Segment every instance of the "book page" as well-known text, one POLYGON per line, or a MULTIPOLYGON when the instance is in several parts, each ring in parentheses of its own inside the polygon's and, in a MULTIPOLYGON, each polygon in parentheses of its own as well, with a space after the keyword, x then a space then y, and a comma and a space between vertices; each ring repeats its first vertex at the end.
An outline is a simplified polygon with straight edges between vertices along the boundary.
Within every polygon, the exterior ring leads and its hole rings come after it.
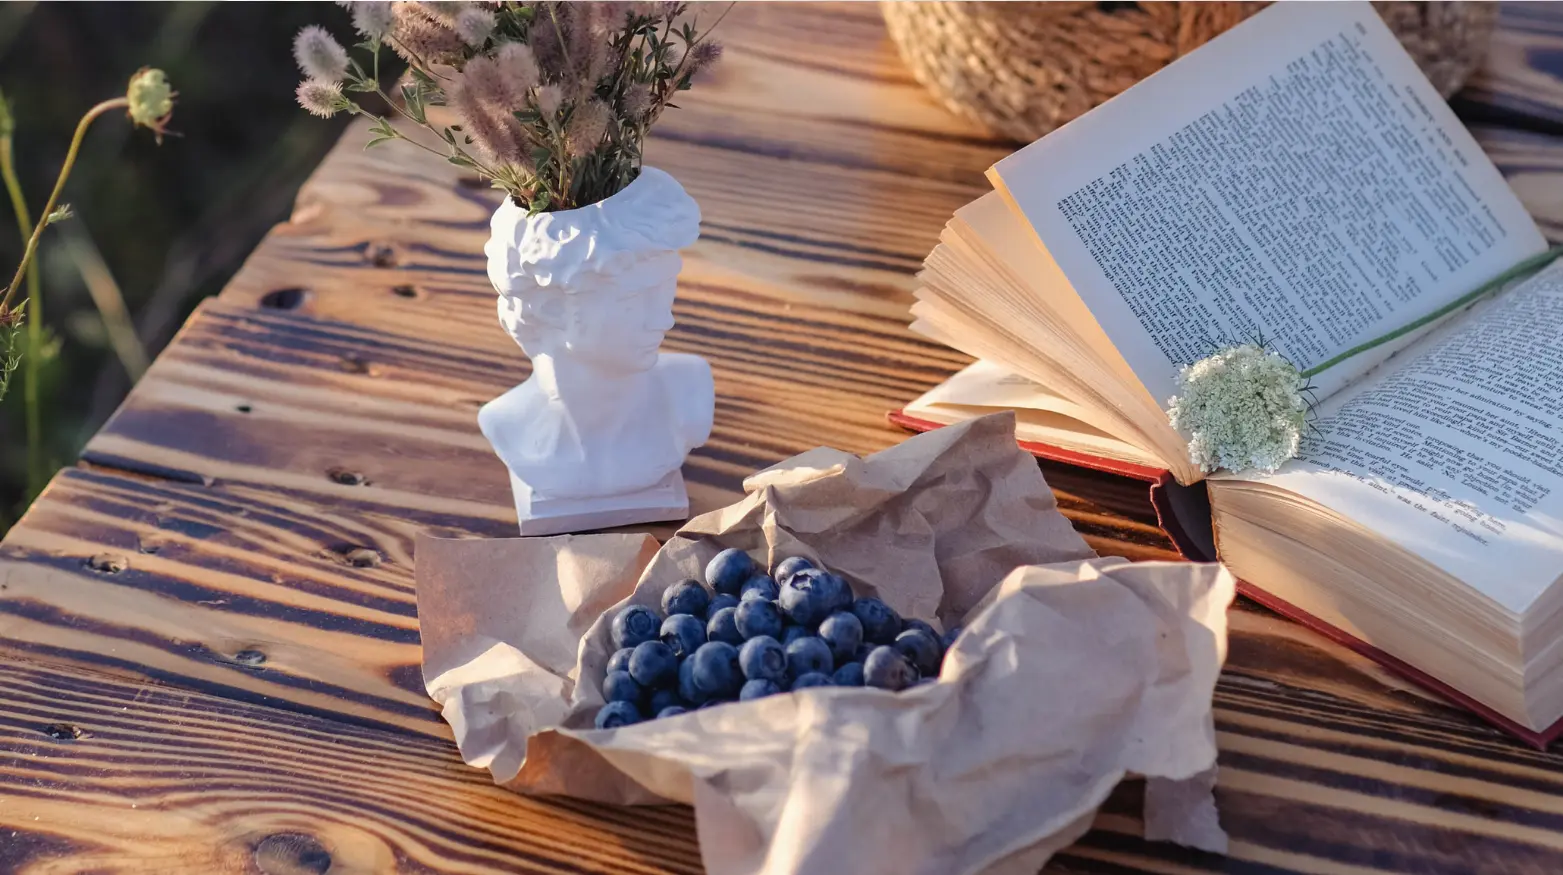
MULTIPOLYGON (((1367 3, 1277 3, 1094 111, 997 164, 989 174, 1032 227, 1150 393, 1163 401, 1173 394, 1177 369, 1227 344, 1262 340, 1305 369, 1436 309, 1545 247, 1544 239, 1503 179, 1367 3)), ((1411 341, 1411 337, 1359 356, 1314 379, 1323 398, 1411 341)))
POLYGON ((1321 404, 1300 456, 1273 475, 1236 478, 1277 486, 1306 497, 1356 521, 1459 578, 1514 612, 1524 611, 1563 571, 1563 262, 1556 262, 1537 276, 1424 338, 1372 377, 1321 404))

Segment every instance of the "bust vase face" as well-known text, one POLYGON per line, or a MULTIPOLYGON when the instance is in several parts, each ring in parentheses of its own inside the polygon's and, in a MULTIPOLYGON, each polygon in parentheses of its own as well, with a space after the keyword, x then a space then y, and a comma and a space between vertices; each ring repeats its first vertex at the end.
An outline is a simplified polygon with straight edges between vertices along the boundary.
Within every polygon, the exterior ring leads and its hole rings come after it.
MULTIPOLYGON (((676 278, 682 259, 676 252, 660 253, 617 276, 584 275, 580 280, 602 282, 595 288, 543 291, 538 295, 547 299, 536 306, 525 327, 508 320, 507 326, 529 356, 550 355, 559 367, 578 362, 605 376, 644 372, 655 366, 661 342, 674 324, 672 308, 676 292, 676 278)), ((514 299, 501 298, 501 320, 505 322, 506 308, 518 306, 514 299)))

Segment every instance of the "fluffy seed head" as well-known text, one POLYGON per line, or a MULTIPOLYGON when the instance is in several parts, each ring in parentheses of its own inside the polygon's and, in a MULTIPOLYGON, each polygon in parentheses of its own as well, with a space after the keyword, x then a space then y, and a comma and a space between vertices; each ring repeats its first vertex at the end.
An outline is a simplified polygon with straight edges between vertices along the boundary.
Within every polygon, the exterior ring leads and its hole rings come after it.
POLYGON ((1222 469, 1237 472, 1253 469, 1271 473, 1297 454, 1309 407, 1304 397, 1305 382, 1298 369, 1278 353, 1250 344, 1226 348, 1181 369, 1177 378, 1179 394, 1170 399, 1167 412, 1171 425, 1189 439, 1189 459, 1207 473, 1222 469))
POLYGON ((495 112, 493 107, 484 104, 474 90, 466 86, 464 77, 447 87, 447 101, 461 119, 464 132, 471 137, 479 152, 491 162, 516 163, 521 161, 523 152, 519 126, 508 113, 495 112))
POLYGON ((390 32, 393 22, 392 3, 375 0, 358 0, 360 1, 343 3, 351 12, 355 30, 366 39, 383 40, 390 32))
POLYGON ((432 64, 449 63, 460 60, 464 43, 455 32, 437 23, 425 14, 416 3, 399 2, 392 5, 393 25, 390 35, 390 42, 394 50, 405 59, 414 64, 432 64))
POLYGON ((488 40, 496 25, 496 17, 494 11, 471 5, 458 13, 454 19, 453 29, 466 44, 475 48, 480 47, 488 40))
POLYGON ((590 153, 599 145, 606 131, 612 113, 607 105, 598 100, 591 100, 575 109, 566 128, 566 143, 571 157, 578 158, 590 153))
POLYGON ((322 118, 331 118, 341 109, 342 95, 340 83, 307 78, 297 87, 296 96, 299 104, 310 113, 322 118))
POLYGON ((557 114, 563 97, 560 87, 554 84, 549 84, 538 89, 536 100, 538 110, 543 116, 551 118, 557 114))
POLYGON ((651 108, 652 98, 650 86, 643 83, 637 83, 628 87, 625 91, 622 103, 623 116, 627 122, 634 124, 642 120, 651 108))
POLYGON ((306 78, 334 82, 341 82, 346 74, 349 61, 346 50, 320 25, 308 25, 299 31, 293 45, 294 56, 306 78))
POLYGON ((507 86, 517 94, 525 94, 540 82, 540 71, 534 54, 531 48, 525 44, 516 42, 502 44, 494 55, 494 60, 501 75, 506 80, 507 86))
POLYGON ((695 75, 707 70, 719 60, 723 52, 722 44, 707 40, 699 43, 691 50, 689 61, 690 72, 695 75))
POLYGON ((510 112, 525 107, 525 91, 513 89, 510 79, 503 74, 496 59, 484 56, 479 56, 471 59, 465 64, 460 75, 462 87, 490 111, 510 112))

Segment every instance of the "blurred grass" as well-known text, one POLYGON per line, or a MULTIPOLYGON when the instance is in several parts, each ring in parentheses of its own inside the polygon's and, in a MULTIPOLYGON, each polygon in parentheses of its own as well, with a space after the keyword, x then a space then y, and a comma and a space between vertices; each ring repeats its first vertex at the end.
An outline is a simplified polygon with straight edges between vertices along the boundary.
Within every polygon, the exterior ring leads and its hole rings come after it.
MULTIPOLYGON (((33 211, 46 199, 78 118, 95 102, 122 94, 131 75, 143 65, 164 68, 179 94, 169 136, 161 146, 120 118, 102 118, 90 133, 63 197, 76 217, 45 232, 40 257, 45 324, 60 341, 60 352, 39 374, 43 402, 42 454, 49 471, 73 462, 82 445, 113 411, 132 385, 121 357, 136 358, 126 330, 154 357, 201 298, 217 293, 271 226, 287 219, 295 193, 341 132, 345 120, 323 121, 307 116, 292 99, 298 76, 290 53, 292 35, 306 23, 322 23, 339 33, 349 33, 346 12, 328 3, 12 3, 0 4, 0 86, 11 100, 17 121, 15 150, 18 175, 33 211), (116 285, 122 292, 126 312, 116 315, 111 300, 107 325, 93 295, 104 299, 116 285)), ((0 530, 15 519, 31 499, 20 378, 0 407, 0 530)), ((9 276, 23 249, 10 217, 0 225, 0 268, 9 276)))

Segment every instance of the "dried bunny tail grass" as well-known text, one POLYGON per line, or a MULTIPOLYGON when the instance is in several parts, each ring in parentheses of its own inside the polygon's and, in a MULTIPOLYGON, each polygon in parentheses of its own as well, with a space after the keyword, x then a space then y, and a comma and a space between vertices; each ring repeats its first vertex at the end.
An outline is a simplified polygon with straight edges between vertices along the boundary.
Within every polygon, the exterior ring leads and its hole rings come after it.
POLYGON ((504 75, 497 60, 486 56, 478 56, 469 60, 463 68, 461 76, 462 87, 491 112, 508 114, 526 107, 527 90, 514 88, 510 78, 504 75))
POLYGON ((464 132, 472 138, 473 143, 489 161, 502 163, 519 164, 525 159, 524 138, 513 117, 509 117, 510 125, 504 123, 508 114, 495 113, 467 83, 467 76, 463 76, 446 87, 447 103, 462 120, 464 132))
POLYGON ((293 50, 294 56, 300 68, 308 79, 340 83, 346 75, 349 59, 346 50, 320 25, 308 25, 300 30, 294 39, 293 50))
POLYGON ((475 6, 464 9, 455 17, 453 29, 466 44, 475 48, 483 46, 493 32, 497 23, 497 19, 494 11, 475 6))
POLYGON ((592 152, 601 142, 612 117, 611 109, 600 100, 593 100, 576 107, 565 131, 566 142, 570 158, 580 158, 592 152))
POLYGON ((394 21, 391 3, 372 0, 359 0, 359 2, 345 2, 341 4, 351 11, 355 30, 366 39, 383 40, 390 32, 394 21))
POLYGON ((698 75, 712 67, 719 60, 723 53, 723 46, 719 43, 707 40, 699 43, 691 50, 689 60, 691 76, 698 75))
POLYGON ((568 72, 560 30, 545 8, 538 8, 528 35, 528 43, 540 68, 543 78, 549 80, 563 79, 568 72))
POLYGON ((416 2, 412 4, 426 19, 455 31, 458 16, 467 9, 472 8, 474 4, 463 2, 416 2))
POLYGON ((523 96, 540 83, 540 69, 532 49, 524 43, 510 42, 501 45, 493 56, 499 72, 506 81, 508 88, 523 96))
POLYGON ((545 118, 551 119, 555 117, 559 109, 563 99, 562 89, 557 84, 549 84, 537 89, 536 104, 539 111, 545 118))
POLYGON ((636 83, 626 87, 621 104, 622 115, 626 121, 632 124, 637 124, 643 120, 652 107, 652 93, 649 85, 642 83, 636 83))
POLYGON ((398 2, 392 5, 393 25, 390 35, 391 47, 406 60, 415 65, 423 66, 456 61, 460 59, 464 45, 460 37, 453 31, 431 20, 421 9, 418 3, 398 2))
POLYGON ((307 78, 297 87, 296 96, 299 105, 310 113, 321 118, 332 118, 341 108, 342 93, 340 83, 307 78))

